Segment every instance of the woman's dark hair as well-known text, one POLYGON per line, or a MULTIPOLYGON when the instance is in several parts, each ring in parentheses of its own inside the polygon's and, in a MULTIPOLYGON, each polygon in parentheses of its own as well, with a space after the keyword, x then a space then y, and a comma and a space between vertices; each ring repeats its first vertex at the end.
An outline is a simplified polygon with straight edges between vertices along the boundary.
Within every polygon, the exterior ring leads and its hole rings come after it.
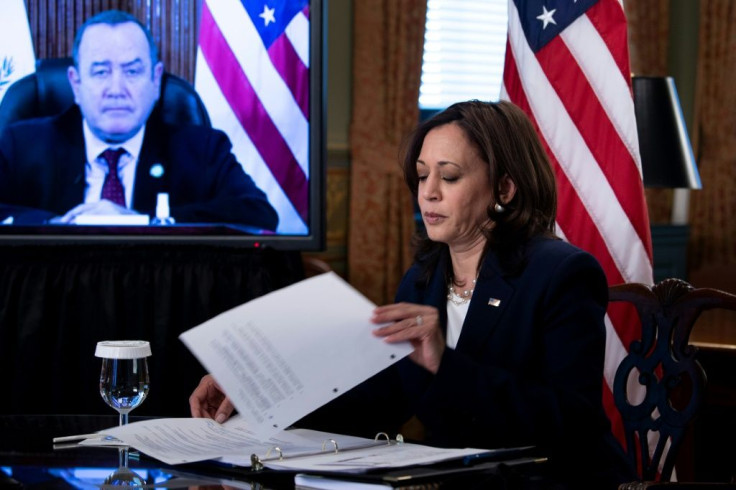
MULTIPOLYGON (((520 263, 525 243, 534 236, 554 236, 557 203, 555 177, 544 149, 530 120, 520 108, 507 101, 491 102, 473 100, 454 104, 418 125, 404 144, 402 168, 405 181, 416 199, 418 190, 417 162, 427 133, 437 127, 454 123, 463 130, 469 140, 477 149, 482 159, 488 164, 492 199, 487 205, 487 215, 496 225, 490 230, 484 230, 488 239, 486 253, 490 248, 498 253, 505 268, 511 273, 520 263), (509 202, 500 203, 501 179, 505 175, 516 184, 516 193, 509 202), (495 211, 494 206, 498 202, 506 209, 501 213, 495 211)), ((431 241, 423 231, 415 238, 416 260, 424 265, 426 275, 430 273, 440 256, 448 253, 446 244, 431 241)))

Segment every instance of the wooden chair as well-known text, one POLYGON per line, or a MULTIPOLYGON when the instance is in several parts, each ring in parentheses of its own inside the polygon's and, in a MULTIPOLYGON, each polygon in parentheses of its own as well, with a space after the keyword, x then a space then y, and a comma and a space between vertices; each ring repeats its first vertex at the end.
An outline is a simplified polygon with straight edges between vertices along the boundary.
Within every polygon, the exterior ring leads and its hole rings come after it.
MULTIPOLYGON (((695 288, 683 280, 667 278, 651 287, 643 284, 633 283, 612 286, 609 290, 609 301, 630 301, 635 307, 641 321, 641 338, 632 342, 627 355, 617 369, 614 381, 613 394, 616 405, 622 416, 625 432, 627 454, 638 469, 641 481, 622 485, 621 489, 630 490, 663 486, 683 488, 709 488, 715 484, 668 483, 672 476, 675 461, 687 428, 697 414, 704 397, 706 373, 697 359, 698 348, 689 344, 690 333, 701 311, 718 308, 736 310, 736 295, 710 288, 695 288), (629 400, 629 387, 638 384, 643 390, 643 400, 629 400), (648 441, 651 435, 658 439, 651 454, 648 441)), ((736 484, 725 483, 717 488, 736 488, 736 484)))
POLYGON ((302 260, 304 271, 304 277, 307 278, 311 277, 328 272, 332 271, 331 266, 325 261, 314 256, 302 254, 302 260))

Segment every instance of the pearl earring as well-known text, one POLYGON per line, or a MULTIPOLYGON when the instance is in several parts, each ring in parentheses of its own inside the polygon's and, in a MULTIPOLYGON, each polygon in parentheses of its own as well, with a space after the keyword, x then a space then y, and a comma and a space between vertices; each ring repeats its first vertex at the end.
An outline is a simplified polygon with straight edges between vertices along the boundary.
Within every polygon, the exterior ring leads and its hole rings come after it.
POLYGON ((494 206, 494 208, 495 212, 500 214, 505 212, 505 208, 501 205, 498 203, 497 202, 494 206))

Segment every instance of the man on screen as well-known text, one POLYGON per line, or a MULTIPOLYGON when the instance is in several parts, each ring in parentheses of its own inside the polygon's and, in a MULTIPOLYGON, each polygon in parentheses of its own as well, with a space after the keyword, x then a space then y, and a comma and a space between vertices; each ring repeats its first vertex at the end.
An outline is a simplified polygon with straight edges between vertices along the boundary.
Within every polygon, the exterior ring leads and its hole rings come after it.
POLYGON ((22 121, 8 126, 0 137, 0 221, 19 225, 47 223, 72 224, 88 215, 154 215, 157 193, 168 193, 172 217, 178 222, 213 222, 232 223, 270 230, 277 228, 278 216, 265 195, 244 171, 231 152, 231 145, 226 135, 220 131, 198 126, 172 126, 150 116, 159 96, 163 70, 152 35, 133 15, 119 11, 105 11, 87 20, 76 34, 73 50, 74 66, 69 67, 68 76, 77 104, 60 116, 22 121))

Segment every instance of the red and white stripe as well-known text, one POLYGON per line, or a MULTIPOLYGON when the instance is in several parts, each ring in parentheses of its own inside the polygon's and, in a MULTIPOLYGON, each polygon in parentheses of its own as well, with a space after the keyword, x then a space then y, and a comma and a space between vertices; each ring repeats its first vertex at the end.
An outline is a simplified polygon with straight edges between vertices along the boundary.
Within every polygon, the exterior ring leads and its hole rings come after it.
MULTIPOLYGON (((649 223, 643 189, 638 140, 631 88, 625 18, 622 5, 618 0, 601 0, 571 24, 536 54, 529 48, 519 21, 519 14, 513 1, 509 0, 509 30, 501 98, 510 100, 524 109, 534 122, 545 146, 557 178, 559 197, 557 224, 559 234, 572 243, 592 253, 601 263, 610 285, 626 282, 652 283, 652 259, 649 223)), ((621 438, 620 419, 611 395, 615 371, 626 353, 626 348, 638 333, 638 319, 631 309, 613 302, 609 307, 606 323, 607 328, 604 403, 617 435, 621 438)))
POLYGON ((223 130, 231 139, 235 156, 259 187, 266 192, 271 203, 280 215, 277 233, 304 234, 308 233, 309 129, 309 77, 309 28, 308 11, 300 12, 288 25, 283 36, 267 50, 250 18, 238 0, 205 0, 202 5, 199 46, 196 63, 195 86, 207 108, 214 127, 223 130))

